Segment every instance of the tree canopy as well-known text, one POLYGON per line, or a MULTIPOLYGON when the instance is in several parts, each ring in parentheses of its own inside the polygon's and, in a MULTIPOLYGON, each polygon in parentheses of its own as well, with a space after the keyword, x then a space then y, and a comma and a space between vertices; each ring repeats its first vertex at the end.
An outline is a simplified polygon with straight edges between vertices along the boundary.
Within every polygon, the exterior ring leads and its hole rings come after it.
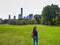
POLYGON ((43 24, 48 24, 52 25, 55 24, 53 25, 60 23, 59 17, 60 13, 59 15, 60 9, 59 11, 60 7, 59 9, 58 5, 52 5, 54 4, 50 5, 52 6, 48 5, 47 6, 43 8, 42 15, 42 20, 43 24))

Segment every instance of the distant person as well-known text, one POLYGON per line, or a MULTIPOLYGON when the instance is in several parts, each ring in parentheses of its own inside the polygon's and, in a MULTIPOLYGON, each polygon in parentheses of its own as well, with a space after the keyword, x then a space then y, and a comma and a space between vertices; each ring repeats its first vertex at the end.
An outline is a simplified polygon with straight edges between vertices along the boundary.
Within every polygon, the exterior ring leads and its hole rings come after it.
POLYGON ((33 30, 31 35, 32 37, 34 42, 33 45, 38 45, 38 36, 37 27, 35 26, 34 25, 33 30))

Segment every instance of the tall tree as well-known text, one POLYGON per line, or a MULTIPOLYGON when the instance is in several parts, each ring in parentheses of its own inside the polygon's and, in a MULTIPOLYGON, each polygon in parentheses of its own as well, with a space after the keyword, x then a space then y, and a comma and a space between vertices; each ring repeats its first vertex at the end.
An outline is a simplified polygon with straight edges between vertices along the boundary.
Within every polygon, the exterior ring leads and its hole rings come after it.
POLYGON ((42 12, 42 19, 44 20, 42 20, 44 24, 51 24, 49 25, 53 24, 56 24, 56 20, 57 22, 59 15, 59 9, 58 5, 54 5, 52 4, 51 6, 49 5, 45 7, 44 8, 42 12), (57 19, 56 19, 56 18, 57 18, 57 19))
POLYGON ((41 20, 41 15, 37 14, 35 14, 34 17, 36 20, 39 25, 41 20))

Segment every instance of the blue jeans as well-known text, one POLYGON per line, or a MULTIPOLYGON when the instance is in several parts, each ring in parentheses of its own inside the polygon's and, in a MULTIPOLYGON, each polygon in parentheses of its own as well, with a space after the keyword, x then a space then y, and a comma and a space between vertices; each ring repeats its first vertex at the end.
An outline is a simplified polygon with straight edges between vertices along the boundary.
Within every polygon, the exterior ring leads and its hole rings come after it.
POLYGON ((38 45, 38 37, 34 36, 34 41, 33 45, 38 45))

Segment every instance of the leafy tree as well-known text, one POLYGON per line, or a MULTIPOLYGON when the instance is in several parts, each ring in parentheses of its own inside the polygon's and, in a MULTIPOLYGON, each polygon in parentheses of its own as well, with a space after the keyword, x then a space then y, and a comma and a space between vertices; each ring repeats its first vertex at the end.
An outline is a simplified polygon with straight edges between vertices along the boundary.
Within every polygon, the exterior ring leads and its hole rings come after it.
POLYGON ((41 17, 42 16, 37 14, 35 15, 34 16, 34 17, 39 25, 40 23, 41 17))
POLYGON ((59 9, 58 5, 52 5, 54 4, 50 5, 52 6, 48 5, 45 7, 44 8, 42 12, 42 20, 43 24, 47 24, 51 25, 56 24, 57 21, 59 16, 59 9))

